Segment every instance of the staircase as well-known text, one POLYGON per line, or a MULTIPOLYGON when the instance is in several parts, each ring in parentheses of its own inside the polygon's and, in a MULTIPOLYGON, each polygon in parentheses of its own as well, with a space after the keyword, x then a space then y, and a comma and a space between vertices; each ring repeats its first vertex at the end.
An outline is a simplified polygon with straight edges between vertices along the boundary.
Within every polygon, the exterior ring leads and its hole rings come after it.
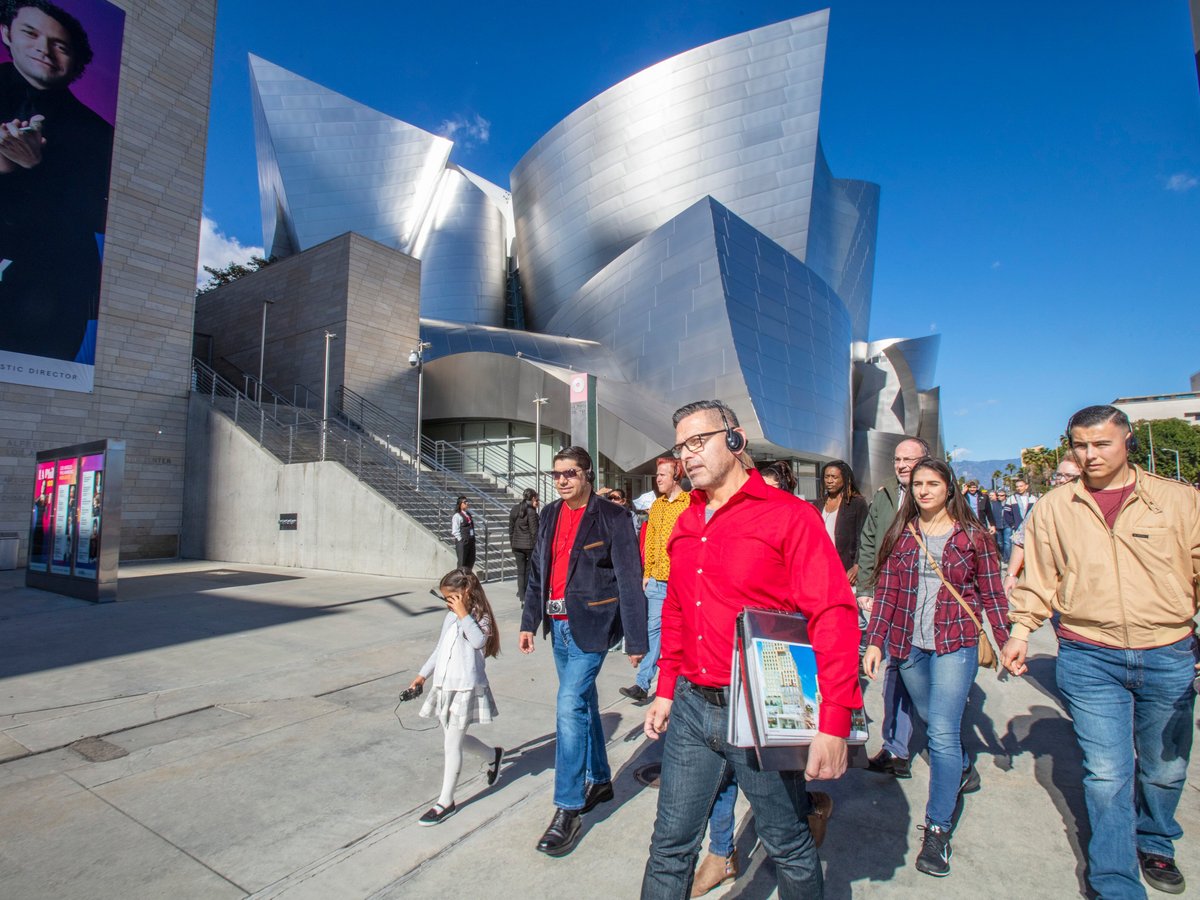
POLYGON ((324 423, 320 418, 321 398, 306 392, 304 407, 248 375, 241 390, 199 360, 193 360, 191 392, 209 403, 284 465, 321 461, 335 461, 446 544, 453 546, 449 524, 458 495, 469 498, 476 523, 477 552, 476 571, 483 581, 497 581, 515 577, 516 569, 508 538, 508 512, 513 502, 493 484, 486 489, 424 457, 418 469, 414 445, 394 435, 385 442, 341 411, 324 423))

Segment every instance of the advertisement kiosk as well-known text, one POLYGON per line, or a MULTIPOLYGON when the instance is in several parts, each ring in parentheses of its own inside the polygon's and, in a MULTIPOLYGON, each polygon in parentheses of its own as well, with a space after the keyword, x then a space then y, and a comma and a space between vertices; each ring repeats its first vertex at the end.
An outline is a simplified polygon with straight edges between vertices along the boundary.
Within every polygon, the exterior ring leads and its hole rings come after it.
POLYGON ((125 448, 124 441, 105 440, 39 452, 36 463, 26 585, 82 599, 103 602, 116 600, 120 543, 121 501, 125 448))

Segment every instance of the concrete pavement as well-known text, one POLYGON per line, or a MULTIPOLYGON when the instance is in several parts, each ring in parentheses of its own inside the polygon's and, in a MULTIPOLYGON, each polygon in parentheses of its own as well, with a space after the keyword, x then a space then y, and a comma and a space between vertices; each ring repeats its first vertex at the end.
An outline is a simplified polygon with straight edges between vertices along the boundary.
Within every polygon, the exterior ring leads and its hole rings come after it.
MULTIPOLYGON (((516 651, 518 608, 512 583, 488 586, 504 635, 504 654, 487 665, 501 714, 496 723, 471 729, 480 740, 507 748, 501 780, 489 790, 480 765, 468 759, 458 793, 459 812, 437 828, 417 828, 416 819, 436 797, 441 781, 441 734, 436 722, 417 717, 419 702, 397 706, 397 696, 433 648, 444 609, 427 594, 431 581, 200 562, 171 562, 123 566, 120 603, 98 606, 23 588, 23 571, 0 573, 0 898, 422 898, 466 890, 500 898, 558 896, 567 887, 575 898, 637 896, 657 796, 632 776, 658 749, 640 736, 641 710, 617 692, 634 674, 623 656, 611 655, 598 683, 618 798, 587 816, 584 840, 570 856, 553 861, 532 849, 551 814, 555 677, 548 643, 526 658, 516 651)), ((857 769, 824 789, 835 797, 835 815, 823 852, 829 897, 1073 897, 1081 894, 1080 826, 1084 825, 1078 749, 1053 689, 1053 639, 1039 634, 1030 679, 1004 682, 980 673, 968 708, 968 748, 976 752, 984 790, 968 797, 954 841, 953 874, 938 882, 914 871, 929 769, 919 760, 905 783, 857 769)), ((1186 835, 1177 847, 1179 861, 1200 895, 1200 784, 1196 765, 1178 815, 1186 835)), ((773 895, 774 880, 760 850, 724 897, 763 898, 773 895)), ((878 714, 878 688, 868 691, 868 712, 878 714)), ((748 853, 754 834, 743 826, 739 845, 748 853)))

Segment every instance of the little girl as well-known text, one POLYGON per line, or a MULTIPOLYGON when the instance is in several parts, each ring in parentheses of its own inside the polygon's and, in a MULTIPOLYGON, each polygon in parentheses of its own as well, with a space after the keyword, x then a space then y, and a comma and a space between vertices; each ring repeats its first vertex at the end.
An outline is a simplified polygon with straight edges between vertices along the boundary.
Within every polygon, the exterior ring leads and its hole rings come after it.
POLYGON ((464 744, 488 763, 487 784, 492 785, 497 777, 503 753, 502 747, 489 747, 465 732, 472 723, 490 723, 498 714, 485 672, 485 658, 499 655, 499 637, 491 607, 478 578, 469 568, 458 568, 443 576, 440 587, 449 608, 437 646, 409 688, 419 690, 432 675, 432 688, 420 712, 421 717, 437 717, 443 726, 445 763, 443 783, 438 802, 419 819, 420 826, 433 826, 455 813, 454 790, 462 764, 464 744))

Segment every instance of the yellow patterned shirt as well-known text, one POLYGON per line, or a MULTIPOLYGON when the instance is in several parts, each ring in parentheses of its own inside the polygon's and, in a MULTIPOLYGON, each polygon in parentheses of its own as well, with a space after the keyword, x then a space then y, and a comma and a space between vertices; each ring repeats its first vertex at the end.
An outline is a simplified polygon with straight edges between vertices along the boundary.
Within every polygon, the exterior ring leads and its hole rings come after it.
POLYGON ((667 542, 678 519, 691 503, 690 493, 681 490, 674 501, 669 501, 665 495, 656 498, 650 508, 644 548, 644 575, 666 583, 669 577, 670 563, 666 550, 667 542))

